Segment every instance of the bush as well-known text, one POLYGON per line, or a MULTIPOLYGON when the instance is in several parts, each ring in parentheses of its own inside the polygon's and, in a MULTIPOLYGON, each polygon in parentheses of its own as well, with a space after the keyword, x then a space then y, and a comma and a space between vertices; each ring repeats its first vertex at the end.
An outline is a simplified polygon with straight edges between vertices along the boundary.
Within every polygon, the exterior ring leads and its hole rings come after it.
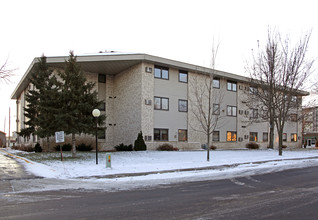
POLYGON ((251 149, 259 149, 260 146, 256 143, 252 142, 246 144, 246 148, 251 149))
POLYGON ((34 150, 34 148, 30 145, 21 145, 19 146, 13 146, 12 149, 17 150, 29 152, 33 152, 34 150))
POLYGON ((282 145, 282 149, 288 148, 287 147, 287 145, 282 145))
POLYGON ((133 149, 133 148, 132 144, 128 145, 124 145, 122 142, 121 144, 117 145, 114 147, 116 150, 117 151, 132 151, 133 149))
POLYGON ((38 143, 37 142, 34 148, 34 151, 37 152, 42 152, 42 148, 40 144, 38 143))
POLYGON ((134 143, 134 150, 137 151, 143 151, 147 150, 147 147, 143 138, 142 132, 141 130, 138 134, 137 138, 134 143))
POLYGON ((179 149, 175 147, 174 147, 170 144, 166 143, 161 145, 156 149, 159 151, 178 151, 179 149))
POLYGON ((212 145, 210 147, 211 150, 216 150, 218 148, 216 146, 212 145))
POLYGON ((91 145, 87 145, 83 143, 81 145, 80 143, 77 147, 76 145, 76 150, 81 151, 91 151, 93 149, 91 145))
MULTIPOLYGON (((62 145, 62 152, 63 151, 71 151, 72 147, 72 145, 70 144, 66 144, 62 145)), ((56 151, 60 151, 60 147, 61 147, 60 145, 58 145, 54 147, 56 151)))

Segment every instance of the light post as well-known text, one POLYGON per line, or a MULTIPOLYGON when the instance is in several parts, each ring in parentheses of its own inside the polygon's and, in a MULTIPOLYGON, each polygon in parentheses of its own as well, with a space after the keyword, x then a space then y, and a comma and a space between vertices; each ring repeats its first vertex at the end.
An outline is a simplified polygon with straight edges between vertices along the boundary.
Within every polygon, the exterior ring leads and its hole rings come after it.
POLYGON ((98 109, 94 109, 92 112, 93 117, 96 118, 96 136, 95 134, 96 138, 96 164, 98 164, 98 118, 100 115, 100 110, 98 109))

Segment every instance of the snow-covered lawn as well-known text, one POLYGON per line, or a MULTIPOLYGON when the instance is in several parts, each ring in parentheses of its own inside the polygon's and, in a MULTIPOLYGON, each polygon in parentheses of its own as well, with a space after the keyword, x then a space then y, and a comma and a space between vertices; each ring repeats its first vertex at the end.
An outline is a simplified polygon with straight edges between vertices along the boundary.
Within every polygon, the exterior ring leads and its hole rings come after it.
POLYGON ((96 164, 95 152, 78 152, 78 158, 73 159, 70 152, 63 152, 64 161, 60 161, 60 153, 28 153, 12 150, 7 150, 8 152, 21 157, 17 159, 23 163, 28 171, 38 176, 49 178, 68 179, 72 179, 80 177, 93 178, 119 174, 154 172, 192 168, 213 167, 213 169, 196 171, 176 172, 161 174, 142 175, 139 178, 166 178, 175 178, 208 173, 218 173, 219 176, 222 172, 243 172, 254 169, 263 169, 272 170, 273 168, 284 169, 318 165, 318 149, 301 149, 297 150, 285 150, 282 156, 278 156, 277 150, 223 150, 211 151, 210 156, 210 162, 206 162, 206 151, 190 151, 168 152, 156 151, 134 152, 115 152, 111 153, 111 168, 106 168, 106 152, 99 152, 99 165, 96 164), (218 167, 222 165, 234 165, 231 167, 218 167), (300 160, 290 160, 298 158, 308 158, 300 160), (254 162, 269 161, 264 163, 256 163, 254 162))

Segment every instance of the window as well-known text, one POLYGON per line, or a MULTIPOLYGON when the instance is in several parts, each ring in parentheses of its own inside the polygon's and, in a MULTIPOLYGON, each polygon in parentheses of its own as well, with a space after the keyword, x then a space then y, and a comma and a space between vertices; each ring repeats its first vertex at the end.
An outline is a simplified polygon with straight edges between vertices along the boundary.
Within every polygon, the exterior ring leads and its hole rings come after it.
POLYGON ((178 132, 178 141, 187 141, 187 130, 181 129, 179 129, 178 132))
POLYGON ((297 101, 297 96, 292 96, 291 99, 292 102, 296 103, 297 101))
POLYGON ((252 95, 256 95, 258 91, 257 88, 253 87, 250 87, 249 89, 249 93, 252 95))
POLYGON ((287 139, 287 133, 283 133, 283 141, 285 141, 286 143, 287 139))
POLYGON ((220 105, 218 104, 213 104, 213 110, 212 114, 215 115, 219 115, 220 113, 220 105))
POLYGON ((257 142, 258 139, 257 138, 258 133, 256 132, 250 132, 250 136, 249 140, 252 141, 257 142))
POLYGON ((297 122, 297 114, 291 114, 290 116, 290 120, 293 122, 297 122))
POLYGON ((258 109, 251 109, 251 118, 258 118, 258 109))
POLYGON ((218 78, 213 78, 213 88, 220 88, 220 79, 218 78))
POLYGON ((98 82, 101 83, 106 83, 106 75, 104 74, 98 74, 98 82))
POLYGON ((98 109, 101 111, 105 111, 106 110, 106 106, 105 102, 101 102, 98 106, 98 109))
POLYGON ((263 132, 263 142, 268 142, 268 132, 263 132))
POLYGON ((219 131, 213 131, 212 141, 216 141, 216 142, 220 141, 220 138, 219 131))
POLYGON ((292 133, 291 136, 291 142, 297 142, 297 134, 296 133, 292 133))
POLYGON ((188 101, 186 100, 180 100, 179 98, 178 108, 179 112, 187 112, 188 110, 188 101))
POLYGON ((155 73, 155 78, 167 79, 168 81, 169 77, 169 68, 157 66, 155 66, 154 70, 155 68, 154 75, 155 73))
POLYGON ((155 97, 154 100, 154 109, 159 110, 169 110, 169 99, 167 98, 159 97, 155 97))
POLYGON ((236 135, 237 137, 236 132, 230 131, 228 131, 227 134, 227 141, 230 142, 235 142, 236 140, 236 135))
POLYGON ((154 140, 157 141, 168 141, 168 129, 154 129, 154 140))
POLYGON ((227 84, 227 90, 230 91, 237 91, 237 83, 232 81, 228 81, 227 84))
POLYGON ((102 129, 98 129, 98 139, 106 139, 105 132, 106 131, 102 129))
POLYGON ((236 106, 227 106, 227 114, 228 116, 232 116, 236 117, 237 114, 237 110, 236 106))
POLYGON ((179 82, 182 82, 187 83, 188 81, 188 72, 179 70, 179 82))

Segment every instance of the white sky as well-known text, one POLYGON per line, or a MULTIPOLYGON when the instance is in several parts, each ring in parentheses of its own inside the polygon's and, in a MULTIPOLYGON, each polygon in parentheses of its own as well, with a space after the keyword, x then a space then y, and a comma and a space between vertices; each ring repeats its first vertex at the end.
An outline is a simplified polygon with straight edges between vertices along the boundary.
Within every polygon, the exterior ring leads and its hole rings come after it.
POLYGON ((103 50, 144 53, 209 67, 213 37, 221 42, 216 65, 217 69, 241 75, 247 75, 244 71, 245 62, 251 57, 251 49, 256 47, 257 40, 265 41, 268 26, 274 27, 284 34, 294 37, 312 30, 309 52, 310 57, 318 58, 318 38, 317 5, 314 0, 257 0, 225 0, 221 1, 213 0, 133 0, 92 0, 88 1, 78 0, 56 0, 52 1, 34 0, 0 0, 0 7, 1 11, 0 18, 2 32, 0 36, 0 64, 4 63, 7 58, 11 69, 16 69, 12 84, 8 85, 1 82, 0 87, 0 131, 8 132, 9 107, 11 107, 11 131, 15 129, 15 101, 11 101, 10 97, 16 86, 34 58, 44 54, 48 56, 68 55, 69 50, 74 50, 75 54, 94 53, 103 50))

